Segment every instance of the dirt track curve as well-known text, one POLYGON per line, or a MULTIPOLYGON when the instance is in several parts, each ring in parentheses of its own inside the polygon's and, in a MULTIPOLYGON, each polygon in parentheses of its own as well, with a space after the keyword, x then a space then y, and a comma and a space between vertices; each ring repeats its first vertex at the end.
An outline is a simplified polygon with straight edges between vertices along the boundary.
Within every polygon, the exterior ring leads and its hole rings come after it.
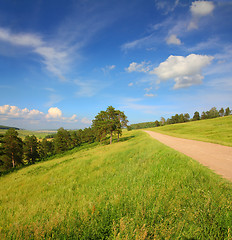
POLYGON ((178 138, 150 131, 145 131, 152 137, 163 143, 168 146, 188 156, 198 161, 205 166, 206 166, 213 170, 218 174, 232 181, 232 147, 229 147, 216 144, 198 141, 186 139, 178 138))

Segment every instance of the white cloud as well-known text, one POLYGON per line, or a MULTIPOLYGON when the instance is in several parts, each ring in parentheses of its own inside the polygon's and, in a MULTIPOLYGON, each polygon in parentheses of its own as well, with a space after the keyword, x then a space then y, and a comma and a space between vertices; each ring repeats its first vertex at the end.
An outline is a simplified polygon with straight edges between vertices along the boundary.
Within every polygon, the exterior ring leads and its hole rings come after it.
POLYGON ((127 85, 130 87, 131 87, 135 84, 132 82, 127 85))
POLYGON ((61 110, 56 107, 52 107, 48 110, 48 114, 46 116, 48 119, 53 118, 53 119, 60 118, 62 117, 62 113, 61 110))
POLYGON ((8 29, 0 28, 0 40, 8 42, 14 45, 18 45, 28 47, 36 47, 41 46, 44 44, 43 40, 39 36, 35 34, 21 33, 17 34, 11 33, 8 29))
POLYGON ((156 95, 151 93, 147 93, 143 95, 146 97, 155 97, 156 95))
POLYGON ((179 3, 179 0, 174 1, 176 2, 172 1, 162 0, 163 1, 157 0, 155 2, 157 9, 163 10, 164 12, 164 14, 169 14, 167 13, 173 12, 179 3))
POLYGON ((201 72, 204 67, 210 64, 213 59, 213 57, 212 56, 202 55, 191 54, 186 57, 180 56, 169 56, 167 60, 163 62, 156 68, 149 72, 152 74, 156 74, 159 78, 160 80, 164 80, 173 79, 177 83, 174 85, 174 89, 175 89, 192 86, 193 85, 200 84, 202 81, 203 77, 201 72))
POLYGON ((34 109, 30 110, 26 108, 22 109, 16 106, 4 105, 0 107, 0 119, 12 119, 31 120, 38 120, 42 122, 47 121, 53 121, 68 122, 68 123, 72 122, 76 122, 79 120, 75 119, 78 117, 75 114, 71 117, 63 117, 62 111, 59 108, 55 107, 49 108, 48 113, 46 114, 38 110, 34 109))
POLYGON ((126 71, 131 72, 146 72, 150 71, 150 67, 152 67, 148 64, 150 63, 148 62, 143 61, 143 62, 139 64, 139 63, 134 62, 130 63, 129 67, 125 69, 126 71))
POLYGON ((190 10, 193 16, 200 17, 208 15, 214 10, 214 6, 213 2, 209 1, 194 1, 196 2, 192 2, 192 4, 190 8, 190 10))
POLYGON ((150 45, 151 42, 155 42, 152 40, 154 40, 154 36, 152 35, 150 35, 145 37, 129 42, 128 42, 122 45, 121 48, 124 51, 126 51, 131 49, 138 48, 148 45, 150 45))
POLYGON ((84 124, 88 124, 88 125, 92 123, 92 121, 85 117, 80 121, 84 124))
POLYGON ((110 65, 108 66, 107 66, 103 68, 102 69, 102 70, 104 73, 105 74, 109 73, 110 71, 116 68, 116 65, 110 65))
POLYGON ((181 40, 178 38, 177 37, 175 34, 170 35, 166 40, 166 43, 169 44, 180 45, 181 44, 181 40))
POLYGON ((199 28, 198 27, 198 23, 201 18, 208 15, 212 13, 214 9, 214 5, 213 2, 209 1, 196 1, 191 3, 193 4, 190 6, 190 10, 192 15, 192 18, 188 26, 189 31, 190 30, 199 28))
POLYGON ((44 41, 41 36, 37 35, 38 34, 24 33, 13 33, 8 29, 0 28, 0 41, 3 41, 15 46, 27 47, 30 51, 37 54, 42 58, 41 62, 45 65, 47 70, 55 75, 59 77, 60 80, 65 81, 65 76, 64 78, 63 73, 65 69, 69 62, 69 57, 67 53, 68 51, 67 49, 63 50, 59 50, 59 48, 54 46, 52 43, 53 47, 49 46, 50 44, 44 41))
POLYGON ((0 106, 0 115, 1 117, 18 118, 23 118, 27 119, 31 118, 32 119, 36 118, 40 118, 45 115, 43 113, 39 111, 34 109, 32 110, 28 110, 27 108, 21 109, 16 106, 4 105, 2 106, 0 106))

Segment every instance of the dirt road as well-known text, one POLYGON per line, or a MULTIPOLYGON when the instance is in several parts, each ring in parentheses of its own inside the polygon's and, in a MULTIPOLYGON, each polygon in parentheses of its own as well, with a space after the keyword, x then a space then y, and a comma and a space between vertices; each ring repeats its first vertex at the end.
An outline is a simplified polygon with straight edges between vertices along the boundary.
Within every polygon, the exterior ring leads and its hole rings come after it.
POLYGON ((155 132, 149 131, 145 131, 152 137, 163 143, 168 146, 198 161, 202 164, 208 167, 213 170, 218 174, 232 181, 232 147, 229 147, 216 144, 197 141, 173 137, 155 132))

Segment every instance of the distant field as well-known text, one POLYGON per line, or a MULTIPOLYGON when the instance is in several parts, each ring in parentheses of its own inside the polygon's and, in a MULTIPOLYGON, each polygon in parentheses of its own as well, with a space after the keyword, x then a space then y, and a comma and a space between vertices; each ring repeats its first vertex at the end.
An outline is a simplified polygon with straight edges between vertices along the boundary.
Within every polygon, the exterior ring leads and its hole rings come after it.
POLYGON ((232 239, 232 183, 221 178, 195 161, 165 146, 152 138, 147 134, 141 131, 131 131, 123 135, 125 141, 103 146, 96 146, 92 149, 76 152, 72 150, 71 154, 45 162, 30 166, 0 178, 0 239, 136 239, 232 239))
POLYGON ((152 128, 148 129, 150 130, 176 137, 191 139, 202 141, 215 143, 232 147, 232 116, 225 116, 227 117, 222 117, 213 119, 203 120, 191 122, 183 123, 168 125, 160 127, 152 128))
MULTIPOLYGON (((19 132, 19 137, 24 138, 28 135, 34 135, 38 138, 43 138, 48 135, 54 133, 56 133, 56 131, 38 131, 22 130, 17 130, 18 134, 19 132)), ((2 129, 0 129, 0 134, 6 134, 4 133, 8 130, 2 129)))

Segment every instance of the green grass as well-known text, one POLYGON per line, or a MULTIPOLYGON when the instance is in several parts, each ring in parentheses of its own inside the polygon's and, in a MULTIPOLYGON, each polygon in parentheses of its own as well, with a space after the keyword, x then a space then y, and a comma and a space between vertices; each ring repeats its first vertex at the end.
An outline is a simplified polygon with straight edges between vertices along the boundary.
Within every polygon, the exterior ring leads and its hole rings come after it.
POLYGON ((192 122, 183 123, 168 125, 160 127, 148 129, 150 130, 172 136, 183 138, 191 139, 219 144, 232 147, 232 116, 225 116, 227 117, 222 117, 213 119, 203 120, 192 122))
POLYGON ((232 239, 232 183, 221 178, 208 169, 202 166, 197 162, 165 146, 152 138, 147 134, 141 131, 133 131, 123 134, 128 140, 110 145, 98 146, 88 150, 84 149, 78 152, 28 167, 0 178, 0 239, 136 239, 232 239))

